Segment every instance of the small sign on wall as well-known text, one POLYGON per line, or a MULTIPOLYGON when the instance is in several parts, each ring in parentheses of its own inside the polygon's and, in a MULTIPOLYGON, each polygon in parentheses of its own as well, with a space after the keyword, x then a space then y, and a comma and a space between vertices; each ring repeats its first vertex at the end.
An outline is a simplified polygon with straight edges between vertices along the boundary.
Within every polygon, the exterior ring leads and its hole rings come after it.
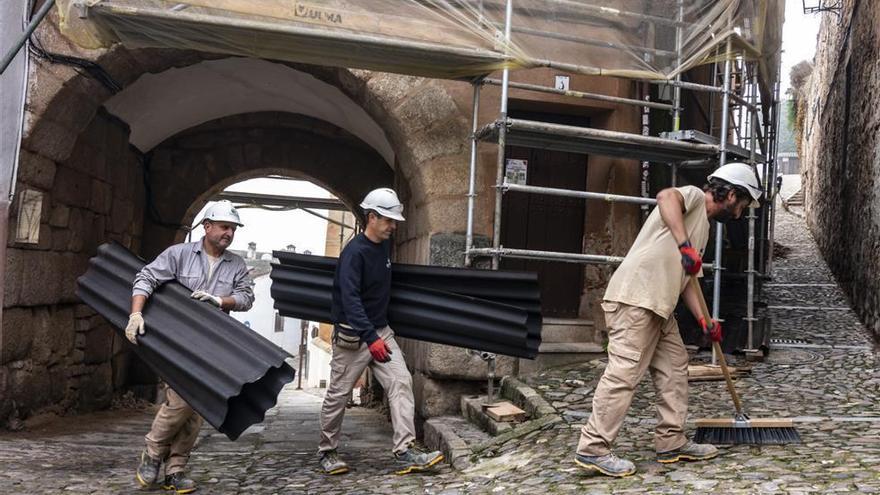
POLYGON ((555 89, 561 90, 568 91, 570 83, 570 77, 563 75, 555 75, 555 89))
POLYGON ((15 242, 20 243, 35 244, 39 243, 39 235, 43 197, 43 193, 39 191, 31 189, 26 189, 21 192, 18 213, 16 229, 15 242))
POLYGON ((508 184, 525 185, 527 184, 527 160, 517 159, 506 159, 505 180, 508 184))

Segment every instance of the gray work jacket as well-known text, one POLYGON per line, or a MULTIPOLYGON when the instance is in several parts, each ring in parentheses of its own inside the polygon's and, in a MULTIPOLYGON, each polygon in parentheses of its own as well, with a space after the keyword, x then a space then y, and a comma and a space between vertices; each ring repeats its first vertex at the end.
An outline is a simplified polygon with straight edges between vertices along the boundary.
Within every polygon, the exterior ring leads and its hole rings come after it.
POLYGON ((195 242, 176 244, 163 251, 153 262, 148 264, 136 275, 133 286, 133 295, 142 295, 149 298, 153 291, 162 284, 170 280, 176 280, 191 291, 202 290, 216 296, 224 297, 231 296, 235 301, 234 311, 248 311, 254 303, 253 284, 244 261, 241 257, 227 251, 222 254, 215 267, 211 279, 207 280, 208 268, 208 260, 203 248, 203 239, 195 242))

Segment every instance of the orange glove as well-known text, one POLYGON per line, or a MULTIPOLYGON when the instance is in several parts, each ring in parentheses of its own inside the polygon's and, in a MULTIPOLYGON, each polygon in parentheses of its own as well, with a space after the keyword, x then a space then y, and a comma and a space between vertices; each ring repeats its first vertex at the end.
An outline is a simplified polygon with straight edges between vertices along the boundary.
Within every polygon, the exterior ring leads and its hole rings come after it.
POLYGON ((700 318, 699 323, 703 330, 704 335, 708 335, 710 339, 714 342, 721 342, 723 337, 722 332, 722 327, 720 323, 716 320, 711 320, 712 326, 711 328, 707 328, 707 323, 705 318, 700 318))
POLYGON ((367 347, 368 348, 374 360, 381 363, 386 363, 390 361, 392 352, 383 339, 379 338, 367 347))
POLYGON ((681 262, 684 269, 688 275, 695 275, 700 272, 702 265, 702 261, 699 252, 694 248, 692 246, 689 241, 686 241, 678 246, 681 254, 681 262))

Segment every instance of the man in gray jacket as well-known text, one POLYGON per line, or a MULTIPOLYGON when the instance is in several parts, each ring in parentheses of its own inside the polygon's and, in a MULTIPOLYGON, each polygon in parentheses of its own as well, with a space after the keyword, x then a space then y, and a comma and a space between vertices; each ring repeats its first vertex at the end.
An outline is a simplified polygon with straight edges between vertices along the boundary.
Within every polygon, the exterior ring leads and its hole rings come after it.
MULTIPOLYGON (((199 241, 174 245, 168 248, 137 274, 134 280, 130 319, 125 331, 127 339, 136 345, 138 335, 145 335, 145 322, 141 312, 151 294, 163 283, 174 280, 193 291, 191 297, 213 305, 225 312, 250 310, 254 300, 253 285, 243 258, 227 251, 233 239, 237 227, 243 226, 238 213, 229 201, 220 201, 209 207, 202 221, 206 235, 199 241)), ((197 439, 202 419, 175 391, 166 386, 165 398, 146 437, 146 447, 141 456, 135 479, 144 487, 154 486, 159 479, 161 462, 165 462, 165 474, 161 488, 183 494, 195 491, 196 483, 185 476, 184 471, 192 449, 197 439)))

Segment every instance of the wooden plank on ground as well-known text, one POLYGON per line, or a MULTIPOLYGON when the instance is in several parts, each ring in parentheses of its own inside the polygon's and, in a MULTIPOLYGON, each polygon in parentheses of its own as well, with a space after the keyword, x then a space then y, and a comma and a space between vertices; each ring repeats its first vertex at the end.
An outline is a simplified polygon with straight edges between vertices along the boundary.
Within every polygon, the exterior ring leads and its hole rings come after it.
POLYGON ((523 421, 526 417, 526 412, 509 402, 504 401, 484 406, 485 413, 493 420, 499 422, 504 422, 523 421))
MULTIPOLYGON (((723 372, 719 366, 705 365, 688 365, 688 381, 717 381, 724 380, 723 372)), ((736 379, 751 372, 750 368, 745 368, 729 367, 732 379, 736 379)))

